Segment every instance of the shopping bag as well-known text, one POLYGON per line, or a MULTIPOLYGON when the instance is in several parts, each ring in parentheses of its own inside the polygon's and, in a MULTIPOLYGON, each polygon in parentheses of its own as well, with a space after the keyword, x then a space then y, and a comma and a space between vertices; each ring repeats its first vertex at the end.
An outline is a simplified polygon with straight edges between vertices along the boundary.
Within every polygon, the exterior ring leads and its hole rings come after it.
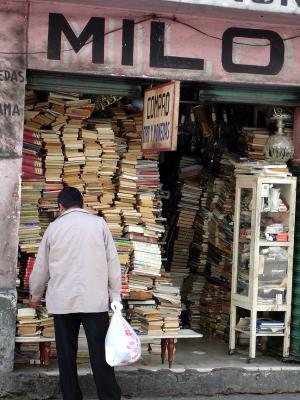
POLYGON ((141 357, 141 344, 139 338, 127 321, 123 318, 121 313, 122 307, 121 303, 117 302, 114 302, 110 305, 113 311, 113 315, 111 319, 110 324, 105 341, 105 351, 106 361, 111 367, 126 365, 136 362, 141 357))

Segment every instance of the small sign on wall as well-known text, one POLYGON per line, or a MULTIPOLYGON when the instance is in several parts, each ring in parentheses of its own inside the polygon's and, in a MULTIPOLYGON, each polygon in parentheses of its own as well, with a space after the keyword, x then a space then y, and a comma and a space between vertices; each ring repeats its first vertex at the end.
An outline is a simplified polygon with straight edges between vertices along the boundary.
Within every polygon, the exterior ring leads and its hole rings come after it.
POLYGON ((180 82, 176 81, 158 85, 146 90, 144 96, 143 132, 142 149, 144 151, 154 152, 167 151, 173 151, 177 149, 177 142, 178 122, 179 108, 180 82))

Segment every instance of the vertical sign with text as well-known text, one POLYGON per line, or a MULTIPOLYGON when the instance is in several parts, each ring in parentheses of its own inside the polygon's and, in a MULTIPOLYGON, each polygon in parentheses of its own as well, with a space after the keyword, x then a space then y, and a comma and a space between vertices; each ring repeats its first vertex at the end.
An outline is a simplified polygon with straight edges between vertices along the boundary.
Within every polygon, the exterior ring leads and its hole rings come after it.
POLYGON ((150 152, 157 151, 172 151, 177 149, 177 140, 178 122, 179 106, 180 86, 180 82, 170 82, 164 84, 158 85, 146 90, 144 96, 143 132, 142 150, 150 152))

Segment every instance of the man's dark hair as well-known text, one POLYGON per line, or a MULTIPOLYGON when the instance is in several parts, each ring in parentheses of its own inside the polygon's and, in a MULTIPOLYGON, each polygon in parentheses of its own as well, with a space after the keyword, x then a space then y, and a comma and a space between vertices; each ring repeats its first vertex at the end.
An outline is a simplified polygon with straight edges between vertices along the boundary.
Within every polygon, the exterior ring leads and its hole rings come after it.
POLYGON ((79 190, 73 187, 66 187, 61 190, 61 191, 58 196, 58 204, 60 204, 66 209, 70 209, 68 208, 75 207, 82 208, 83 206, 83 199, 82 195, 79 190))

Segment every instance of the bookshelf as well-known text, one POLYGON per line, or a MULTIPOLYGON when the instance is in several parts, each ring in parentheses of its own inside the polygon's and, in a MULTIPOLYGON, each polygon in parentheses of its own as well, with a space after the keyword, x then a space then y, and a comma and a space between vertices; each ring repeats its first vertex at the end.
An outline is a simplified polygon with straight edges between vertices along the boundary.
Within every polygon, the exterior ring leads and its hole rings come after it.
POLYGON ((283 358, 288 357, 289 353, 291 309, 293 260, 296 187, 296 177, 281 177, 249 175, 237 175, 236 184, 232 274, 230 326, 229 354, 234 354, 238 334, 242 333, 249 337, 249 362, 256 357, 257 337, 283 336, 283 358), (250 317, 237 320, 237 309, 248 310, 250 317))

